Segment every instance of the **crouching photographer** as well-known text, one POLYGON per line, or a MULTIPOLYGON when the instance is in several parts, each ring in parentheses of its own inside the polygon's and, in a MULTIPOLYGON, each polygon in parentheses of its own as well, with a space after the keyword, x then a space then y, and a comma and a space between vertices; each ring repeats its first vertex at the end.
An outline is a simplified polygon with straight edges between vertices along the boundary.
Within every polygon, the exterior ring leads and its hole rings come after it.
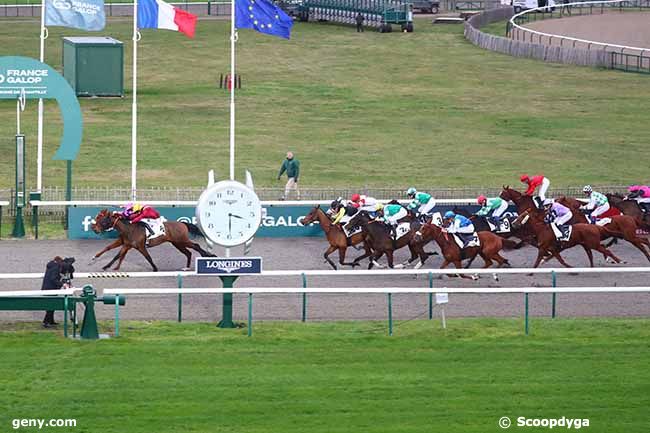
MULTIPOLYGON (((42 284, 41 290, 58 290, 72 287, 72 282, 74 271, 73 263, 76 261, 72 256, 64 259, 59 256, 56 256, 46 265, 46 269, 42 284)), ((43 320, 43 327, 49 328, 58 324, 54 320, 54 311, 47 311, 43 320)))

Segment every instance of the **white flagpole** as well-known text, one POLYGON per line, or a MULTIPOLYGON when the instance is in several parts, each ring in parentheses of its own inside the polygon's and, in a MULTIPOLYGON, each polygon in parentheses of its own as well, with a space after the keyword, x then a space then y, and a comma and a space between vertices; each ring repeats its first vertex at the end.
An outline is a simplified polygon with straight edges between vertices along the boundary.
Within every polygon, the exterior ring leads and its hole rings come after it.
MULTIPOLYGON (((41 193, 42 187, 42 175, 43 153, 43 110, 44 112, 43 99, 39 98, 38 105, 38 118, 37 141, 37 192, 41 193)), ((44 63, 44 56, 46 32, 45 23, 45 0, 42 0, 41 5, 41 17, 40 40, 40 54, 39 58, 40 62, 44 63)))
POLYGON ((235 25, 235 0, 231 0, 231 67, 230 82, 231 86, 230 111, 230 180, 235 180, 235 88, 236 84, 235 73, 235 44, 237 37, 235 25))
POLYGON ((138 15, 137 17, 138 7, 137 0, 134 0, 133 21, 133 63, 132 67, 133 71, 132 92, 132 141, 131 145, 132 149, 131 168, 131 198, 134 202, 137 198, 136 188, 137 156, 137 45, 139 38, 137 23, 138 15))

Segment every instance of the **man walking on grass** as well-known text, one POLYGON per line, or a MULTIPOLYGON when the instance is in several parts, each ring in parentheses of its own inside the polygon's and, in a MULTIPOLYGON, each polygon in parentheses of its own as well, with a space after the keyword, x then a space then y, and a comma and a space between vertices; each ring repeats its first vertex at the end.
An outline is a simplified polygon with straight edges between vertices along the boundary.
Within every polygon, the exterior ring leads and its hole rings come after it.
POLYGON ((300 162, 296 159, 291 151, 288 151, 286 157, 286 158, 283 162, 279 173, 277 179, 280 180, 281 176, 286 172, 288 179, 285 188, 284 194, 281 198, 281 200, 287 199, 290 190, 295 188, 296 192, 297 200, 300 200, 300 192, 298 186, 298 182, 300 167, 300 162))

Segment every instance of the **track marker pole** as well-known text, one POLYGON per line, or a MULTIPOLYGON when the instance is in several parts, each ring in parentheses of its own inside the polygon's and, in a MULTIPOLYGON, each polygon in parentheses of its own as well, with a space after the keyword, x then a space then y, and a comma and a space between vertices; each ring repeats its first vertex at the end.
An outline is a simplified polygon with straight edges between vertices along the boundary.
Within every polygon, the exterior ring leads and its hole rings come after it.
MULTIPOLYGON (((179 323, 182 322, 182 293, 178 293, 178 305, 177 320, 179 323)), ((177 277, 177 286, 180 290, 181 289, 183 285, 183 279, 182 275, 179 274, 177 277)))
MULTIPOLYGON (((428 294, 428 316, 429 320, 432 320, 433 316, 433 294, 432 292, 428 294)), ((429 288, 433 289, 433 274, 429 271, 428 278, 429 284, 429 288)))
MULTIPOLYGON (((552 318, 556 318, 556 299, 557 295, 556 292, 553 292, 552 297, 552 318)), ((551 271, 552 281, 552 287, 557 287, 556 284, 556 275, 555 271, 551 271)))
POLYGON ((525 335, 529 335, 529 293, 526 292, 525 295, 525 335))
POLYGON ((253 294, 249 292, 248 297, 248 326, 247 333, 248 337, 252 337, 252 317, 253 311, 252 307, 253 301, 253 294))
MULTIPOLYGON (((306 292, 302 292, 302 312, 301 321, 304 322, 306 321, 306 312, 307 296, 306 292)), ((303 272, 301 275, 302 279, 302 286, 303 288, 307 288, 307 280, 306 276, 303 272)))
POLYGON ((119 307, 120 295, 118 294, 116 295, 115 304, 115 337, 119 337, 119 307))
POLYGON ((392 294, 388 292, 388 318, 389 332, 389 336, 393 336, 393 328, 392 307, 392 294))

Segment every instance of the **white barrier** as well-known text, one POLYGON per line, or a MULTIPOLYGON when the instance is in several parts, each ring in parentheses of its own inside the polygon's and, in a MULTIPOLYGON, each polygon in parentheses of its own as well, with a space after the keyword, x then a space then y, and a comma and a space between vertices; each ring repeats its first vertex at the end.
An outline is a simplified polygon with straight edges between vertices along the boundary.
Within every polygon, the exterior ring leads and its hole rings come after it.
MULTIPOLYGON (((261 277, 304 276, 386 276, 409 275, 435 275, 458 274, 468 275, 515 274, 568 274, 572 273, 589 274, 616 273, 650 273, 650 267, 606 267, 584 268, 574 268, 481 268, 457 269, 453 268, 439 269, 387 269, 381 270, 377 269, 367 270, 269 270, 253 276, 261 277)), ((127 272, 109 272, 75 272, 75 279, 117 279, 142 278, 191 277, 209 277, 216 278, 216 275, 197 274, 193 271, 127 272)), ((38 279, 43 277, 43 273, 0 273, 0 279, 38 279)))
MULTIPOLYGON (((589 46, 594 45, 603 47, 603 49, 612 48, 620 48, 622 51, 626 49, 640 51, 642 56, 645 51, 650 50, 648 47, 637 47, 620 45, 609 43, 588 40, 566 36, 546 33, 530 29, 520 25, 515 22, 516 18, 531 13, 543 12, 547 10, 548 6, 531 9, 526 10, 512 16, 510 20, 510 25, 514 28, 520 30, 525 33, 529 33, 550 38, 556 38, 559 40, 565 40, 576 43, 577 42, 583 43, 589 46)), ((555 8, 576 7, 582 7, 586 5, 608 5, 624 3, 629 3, 629 0, 608 0, 604 1, 599 1, 577 2, 565 4, 561 3, 556 4, 555 8)))
POLYGON ((0 291, 0 297, 15 297, 38 296, 71 296, 82 289, 78 288, 68 288, 70 289, 54 290, 33 290, 11 291, 0 291))

